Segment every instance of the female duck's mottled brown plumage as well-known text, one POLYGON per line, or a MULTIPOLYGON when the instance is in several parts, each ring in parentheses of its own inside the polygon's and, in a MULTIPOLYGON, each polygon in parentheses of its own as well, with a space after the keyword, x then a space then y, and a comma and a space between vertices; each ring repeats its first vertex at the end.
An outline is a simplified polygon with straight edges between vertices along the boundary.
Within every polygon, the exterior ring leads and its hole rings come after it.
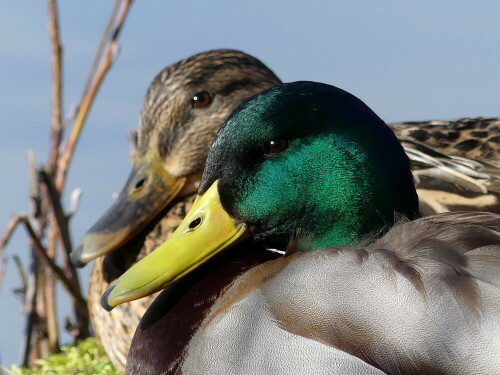
POLYGON ((392 123, 390 126, 395 132, 399 139, 415 141, 441 153, 464 157, 491 163, 500 163, 500 118, 490 118, 476 117, 474 118, 465 118, 450 120, 442 120, 392 123))
POLYGON ((478 117, 450 120, 398 123, 389 124, 404 147, 412 163, 417 184, 422 214, 430 214, 448 211, 467 210, 487 211, 500 213, 500 118, 484 118, 478 117))
MULTIPOLYGON (((146 227, 136 231, 128 242, 105 256, 97 259, 91 274, 89 293, 89 307, 95 332, 112 361, 119 369, 123 370, 131 338, 140 318, 155 297, 150 297, 121 306, 109 314, 100 308, 99 299, 110 283, 136 262, 169 237, 191 205, 210 144, 221 123, 240 102, 257 92, 279 83, 279 79, 259 61, 241 52, 228 50, 216 50, 196 55, 168 67, 159 74, 151 84, 146 95, 140 121, 139 133, 136 141, 134 158, 142 157, 152 150, 157 153, 164 169, 174 177, 187 177, 187 182, 172 203, 155 216, 146 227), (193 95, 204 92, 210 95, 212 103, 202 108, 194 108, 193 95)), ((423 202, 422 208, 425 213, 438 212, 460 208, 473 209, 472 205, 478 205, 478 199, 486 203, 479 208, 500 212, 499 187, 500 169, 493 167, 489 168, 484 162, 499 165, 499 144, 498 135, 499 119, 472 118, 449 121, 436 121, 416 123, 398 123, 390 125, 404 145, 414 164, 423 202), (477 159, 481 162, 469 162, 465 166, 448 155, 477 159)))

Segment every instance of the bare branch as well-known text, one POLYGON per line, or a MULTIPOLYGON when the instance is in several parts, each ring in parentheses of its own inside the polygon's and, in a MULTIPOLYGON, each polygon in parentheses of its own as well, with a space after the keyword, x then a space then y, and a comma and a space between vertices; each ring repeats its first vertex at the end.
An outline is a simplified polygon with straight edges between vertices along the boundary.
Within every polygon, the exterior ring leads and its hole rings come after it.
POLYGON ((62 48, 60 39, 58 13, 56 0, 47 0, 49 13, 49 30, 51 43, 52 67, 52 113, 51 136, 51 144, 49 160, 49 168, 50 174, 54 173, 59 155, 59 151, 62 138, 63 129, 62 122, 62 61, 61 57, 62 53, 62 48))
POLYGON ((64 152, 61 156, 57 170, 57 175, 55 183, 57 189, 61 192, 64 186, 68 169, 70 163, 84 124, 94 100, 104 78, 115 60, 117 47, 117 40, 133 0, 122 0, 120 10, 115 20, 113 29, 111 31, 111 38, 107 43, 98 68, 93 80, 89 87, 88 91, 82 101, 74 123, 64 152))
POLYGON ((30 266, 30 269, 25 297, 24 311, 27 315, 24 331, 24 334, 21 345, 20 362, 22 366, 28 367, 30 363, 30 353, 32 353, 32 344, 35 324, 37 319, 36 307, 36 303, 38 292, 37 287, 38 269, 39 271, 38 262, 38 258, 34 253, 32 259, 30 266))
POLYGON ((47 190, 48 196, 53 212, 55 220, 66 254, 70 254, 72 251, 72 246, 69 231, 67 218, 63 210, 60 199, 60 196, 47 173, 43 170, 39 170, 39 175, 42 182, 45 186, 47 190))
MULTIPOLYGON (((68 218, 64 213, 61 203, 59 194, 54 185, 51 178, 45 171, 41 170, 39 173, 40 178, 47 190, 48 195, 53 212, 53 224, 51 227, 51 233, 58 234, 64 249, 62 256, 64 264, 64 271, 69 283, 73 286, 74 291, 80 291, 81 289, 78 274, 75 267, 70 261, 69 255, 72 253, 72 244, 68 224, 68 218)), ((75 304, 75 313, 80 329, 78 337, 80 339, 88 337, 89 333, 88 328, 88 311, 86 305, 75 304)), ((72 292, 72 297, 77 298, 76 294, 72 292)))
MULTIPOLYGON (((51 41, 52 69, 52 112, 51 135, 51 142, 49 162, 47 167, 50 175, 54 175, 56 171, 62 137, 64 129, 62 125, 62 58, 61 60, 62 51, 59 32, 59 25, 56 0, 47 0, 49 12, 49 32, 51 41)), ((46 325, 48 337, 48 345, 50 351, 59 351, 59 335, 57 323, 57 313, 55 299, 55 280, 51 274, 46 273, 43 297, 44 301, 46 316, 46 325)), ((57 235, 55 226, 53 222, 58 219, 56 214, 56 219, 51 216, 48 240, 48 246, 47 253, 50 258, 54 260, 56 255, 56 251, 57 235)), ((50 196, 52 192, 46 192, 50 196)), ((53 208, 53 201, 51 205, 53 208)))
POLYGON ((37 174, 38 172, 36 166, 34 152, 31 150, 27 150, 27 155, 28 173, 30 189, 29 190, 29 195, 31 202, 31 215, 39 220, 40 227, 39 229, 41 233, 47 224, 46 215, 47 209, 46 205, 44 205, 41 197, 39 180, 37 174))
MULTIPOLYGON (((48 352, 48 343, 44 333, 47 332, 45 322, 45 301, 43 301, 43 293, 46 287, 46 278, 43 272, 39 257, 35 248, 34 241, 30 239, 31 258, 28 289, 24 303, 24 310, 26 315, 25 330, 25 340, 22 352, 23 361, 28 364, 33 364, 34 359, 39 357, 41 353, 48 352)), ((40 184, 38 178, 34 152, 30 150, 27 154, 28 169, 30 192, 30 210, 34 221, 33 224, 37 225, 36 232, 40 243, 42 241, 43 235, 47 222, 47 211, 48 209, 46 199, 42 199, 40 184)))
POLYGON ((3 282, 3 278, 5 271, 5 257, 4 252, 7 245, 14 232, 17 227, 21 222, 19 216, 13 216, 8 223, 6 228, 4 232, 0 238, 0 289, 3 282))
POLYGON ((86 78, 84 87, 82 92, 82 96, 81 103, 87 93, 94 77, 105 47, 105 43, 109 38, 111 29, 117 17, 118 12, 120 8, 120 0, 115 0, 109 19, 106 25, 105 30, 102 36, 91 66, 86 78))
POLYGON ((59 337, 59 331, 56 305, 55 301, 56 299, 55 280, 53 276, 50 272, 46 272, 45 279, 45 286, 43 292, 43 301, 45 316, 45 327, 47 334, 46 343, 49 353, 55 353, 60 352, 59 337))
POLYGON ((4 255, 3 254, 5 248, 13 234, 15 230, 20 223, 21 221, 19 217, 19 215, 14 215, 10 220, 4 232, 0 238, 0 257, 4 255))
MULTIPOLYGON (((51 269, 44 268, 44 277, 39 279, 40 284, 39 288, 41 292, 41 296, 37 306, 37 313, 45 318, 43 329, 47 332, 46 338, 41 340, 41 344, 47 347, 49 353, 60 352, 59 341, 59 331, 57 323, 56 294, 55 286, 56 280, 54 273, 51 269)), ((56 256, 56 246, 58 237, 58 232, 57 225, 54 223, 55 219, 53 213, 50 217, 49 222, 48 244, 45 250, 47 256, 55 262, 56 256)), ((44 201, 49 192, 45 192, 44 201)), ((49 207, 54 207, 48 201, 49 207)))
POLYGON ((28 286, 28 280, 20 258, 18 255, 13 255, 13 257, 16 267, 21 283, 21 287, 19 291, 18 292, 23 295, 24 299, 26 295, 26 291, 28 286))
POLYGON ((63 285, 82 307, 86 307, 86 302, 85 298, 81 295, 79 290, 75 290, 74 286, 66 276, 61 268, 55 264, 54 260, 47 254, 46 250, 40 241, 29 219, 25 216, 18 216, 20 221, 23 223, 28 233, 31 240, 33 241, 34 247, 38 255, 50 268, 57 276, 61 281, 63 285))

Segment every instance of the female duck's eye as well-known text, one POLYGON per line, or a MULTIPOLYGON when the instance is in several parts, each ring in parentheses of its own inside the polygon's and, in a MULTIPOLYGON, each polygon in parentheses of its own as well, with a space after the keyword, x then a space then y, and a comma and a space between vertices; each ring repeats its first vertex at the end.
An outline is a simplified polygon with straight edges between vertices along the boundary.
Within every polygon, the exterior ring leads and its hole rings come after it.
POLYGON ((194 95, 191 101, 191 103, 193 108, 202 108, 206 107, 211 104, 212 100, 212 98, 210 94, 206 91, 202 91, 194 95))
POLYGON ((139 188, 143 187, 147 180, 147 178, 143 178, 137 182, 135 186, 135 189, 139 189, 139 188))
POLYGON ((287 149, 289 145, 289 141, 285 138, 276 138, 271 140, 270 140, 266 143, 265 148, 265 154, 268 155, 273 155, 278 154, 282 152, 287 149))

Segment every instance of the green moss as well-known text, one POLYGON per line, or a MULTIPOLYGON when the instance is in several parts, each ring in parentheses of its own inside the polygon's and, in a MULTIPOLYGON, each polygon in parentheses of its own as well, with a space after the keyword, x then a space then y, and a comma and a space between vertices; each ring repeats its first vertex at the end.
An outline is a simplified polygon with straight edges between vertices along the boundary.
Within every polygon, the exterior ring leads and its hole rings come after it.
POLYGON ((36 360, 37 367, 29 369, 13 366, 8 372, 9 375, 75 375, 83 374, 118 375, 120 374, 109 360, 98 342, 95 338, 90 338, 80 342, 75 346, 68 346, 62 347, 62 352, 51 356, 49 358, 36 360))

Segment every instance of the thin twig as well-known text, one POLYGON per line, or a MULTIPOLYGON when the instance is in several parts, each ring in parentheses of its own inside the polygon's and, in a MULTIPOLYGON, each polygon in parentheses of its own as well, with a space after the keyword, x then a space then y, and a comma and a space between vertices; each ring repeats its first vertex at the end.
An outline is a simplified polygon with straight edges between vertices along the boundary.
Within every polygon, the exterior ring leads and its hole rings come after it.
MULTIPOLYGON (((45 327, 47 334, 47 345, 48 353, 56 353, 60 352, 59 337, 58 315, 56 305, 56 292, 55 287, 56 279, 52 273, 45 269, 45 287, 42 292, 43 300, 43 310, 45 313, 45 318, 46 320, 45 327)), ((50 257, 48 250, 47 253, 50 257)))
MULTIPOLYGON (((36 250, 35 245, 33 240, 29 238, 31 259, 30 278, 34 284, 31 287, 30 293, 26 295, 24 306, 26 317, 25 329, 26 345, 23 358, 28 364, 33 364, 34 359, 39 358, 42 353, 48 353, 49 351, 47 336, 45 292, 47 287, 45 273, 36 250)), ((35 156, 33 151, 28 151, 27 155, 29 183, 30 189, 30 210, 34 225, 36 225, 36 232, 39 242, 42 241, 47 222, 48 203, 42 198, 35 160, 35 156)))
MULTIPOLYGON (((47 168, 51 176, 55 175, 60 147, 64 129, 62 125, 62 50, 59 29, 59 23, 56 0, 47 0, 49 15, 49 31, 51 43, 52 69, 52 110, 51 133, 51 143, 49 161, 47 168)), ((48 336, 49 351, 54 352, 59 351, 59 334, 57 322, 57 313, 55 299, 55 281, 53 277, 50 273, 46 273, 44 281, 45 285, 43 294, 47 321, 46 321, 48 336)), ((57 235, 54 223, 53 215, 50 219, 47 253, 50 258, 55 259, 56 255, 56 251, 57 235)))
POLYGON ((19 215, 15 215, 10 219, 4 232, 0 238, 0 256, 2 256, 5 248, 13 234, 15 230, 20 223, 21 221, 19 217, 19 215))
POLYGON ((58 13, 56 0, 47 0, 49 13, 49 31, 51 43, 52 69, 52 113, 51 136, 51 144, 49 160, 49 168, 50 174, 54 173, 59 155, 59 150, 61 142, 63 130, 62 121, 62 50, 60 39, 58 13))
MULTIPOLYGON (((44 280, 39 278, 41 269, 38 255, 34 248, 34 242, 30 239, 31 258, 29 271, 28 282, 23 309, 26 315, 24 334, 21 350, 21 364, 27 366, 31 364, 31 360, 39 353, 43 344, 39 334, 42 322, 42 309, 38 308, 37 303, 39 299, 39 289, 44 286, 39 283, 44 280)), ((31 213, 40 225, 38 229, 42 234, 45 222, 46 212, 43 208, 43 203, 40 196, 40 188, 36 172, 35 159, 33 151, 28 151, 27 156, 29 177, 31 208, 31 213)), ((22 223, 21 216, 18 221, 22 223)))
POLYGON ((36 303, 38 292, 37 287, 38 269, 39 271, 38 262, 38 256, 34 252, 31 261, 25 298, 24 310, 27 315, 25 325, 23 338, 21 343, 20 360, 20 364, 25 367, 30 366, 30 353, 32 353, 32 344, 34 332, 34 328, 37 318, 36 303))
POLYGON ((41 197, 40 188, 37 171, 34 152, 32 150, 28 150, 27 153, 28 174, 29 184, 29 194, 31 207, 30 209, 32 217, 36 218, 39 222, 40 228, 40 232, 43 233, 43 231, 46 226, 47 222, 46 218, 47 214, 47 205, 43 201, 41 197))
MULTIPOLYGON (((13 234, 15 230, 21 222, 19 216, 13 216, 9 221, 6 228, 4 232, 0 238, 0 289, 2 284, 5 270, 5 257, 4 253, 5 249, 13 234)), ((26 287, 23 288, 26 289, 26 287)))
POLYGON ((60 196, 53 183, 46 171, 40 169, 39 176, 42 182, 45 186, 47 190, 49 201, 53 211, 53 213, 59 234, 61 238, 66 255, 72 253, 72 247, 68 225, 68 220, 65 214, 61 204, 60 196))
POLYGON ((23 297, 23 301, 25 299, 27 287, 28 287, 28 280, 20 258, 18 255, 13 255, 13 259, 17 269, 20 281, 21 281, 21 288, 16 289, 19 295, 20 293, 23 297))
POLYGON ((64 186, 69 165, 73 156, 75 148, 81 133, 85 121, 88 115, 89 111, 104 78, 115 60, 116 54, 118 47, 117 40, 133 0, 122 0, 120 11, 116 18, 114 26, 111 33, 111 37, 106 46, 99 67, 86 95, 81 102, 80 107, 67 142, 65 151, 61 156, 57 170, 57 174, 55 184, 57 189, 61 192, 64 186))
MULTIPOLYGON (((62 93, 61 48, 56 0, 48 0, 52 54, 52 65, 53 73, 52 77, 53 97, 51 136, 52 143, 48 167, 48 175, 44 179, 46 191, 53 214, 50 218, 50 223, 48 237, 47 255, 54 260, 56 256, 57 242, 60 237, 64 250, 63 254, 66 275, 72 284, 75 290, 81 290, 77 271, 70 262, 68 255, 71 250, 71 241, 69 236, 68 221, 64 214, 60 200, 60 193, 51 182, 57 168, 62 137, 65 126, 62 122, 62 93)), ((47 328, 49 339, 49 346, 51 351, 59 351, 59 338, 57 320, 57 313, 55 301, 55 281, 52 275, 47 272, 45 280, 44 296, 47 319, 47 328)), ((89 336, 88 321, 88 313, 86 306, 82 312, 81 304, 73 303, 75 314, 78 318, 78 326, 82 328, 80 339, 89 336)))
POLYGON ((61 281, 63 285, 71 295, 75 297, 77 303, 81 304, 81 307, 85 306, 86 302, 85 298, 81 295, 79 290, 75 290, 74 286, 66 276, 61 268, 55 264, 54 260, 48 255, 46 250, 40 241, 29 219, 25 215, 20 215, 19 219, 24 225, 28 233, 30 238, 33 242, 35 246, 34 247, 38 255, 50 268, 57 276, 61 281))
MULTIPOLYGON (((45 317, 44 328, 47 332, 47 340, 45 340, 48 346, 48 351, 51 353, 55 353, 60 351, 59 342, 59 331, 57 321, 58 321, 56 303, 56 291, 55 286, 56 282, 55 275, 50 268, 42 268, 43 275, 39 276, 39 283, 44 286, 39 287, 41 292, 38 303, 42 305, 37 306, 40 315, 43 310, 43 316, 45 317)), ((47 255, 55 264, 56 254, 56 247, 58 236, 59 238, 57 227, 53 212, 49 217, 48 245, 45 249, 47 255)), ((44 186, 44 203, 53 208, 49 198, 47 201, 48 192, 46 186, 44 186)))
POLYGON ((104 33, 103 33, 98 47, 85 81, 84 88, 83 88, 80 102, 82 102, 88 91, 94 77, 106 44, 106 42, 109 38, 111 29, 117 17, 118 12, 120 8, 120 0, 115 0, 110 16, 106 25, 104 33))
POLYGON ((1 287, 5 270, 5 261, 4 250, 13 234, 15 230, 20 223, 21 222, 18 216, 15 216, 10 219, 4 232, 0 238, 0 287, 1 287))
MULTIPOLYGON (((72 251, 72 246, 68 224, 68 218, 65 214, 61 204, 60 197, 50 177, 45 171, 41 170, 39 173, 40 178, 46 188, 53 211, 54 223, 54 229, 61 241, 64 249, 62 255, 64 266, 64 271, 67 276, 69 282, 73 285, 74 289, 80 291, 81 289, 79 278, 76 269, 70 260, 69 256, 72 251)), ((88 337, 90 333, 88 325, 88 320, 89 316, 87 306, 78 304, 73 304, 77 321, 78 330, 77 339, 82 339, 88 337)), ((72 293, 72 299, 77 297, 72 293)))

